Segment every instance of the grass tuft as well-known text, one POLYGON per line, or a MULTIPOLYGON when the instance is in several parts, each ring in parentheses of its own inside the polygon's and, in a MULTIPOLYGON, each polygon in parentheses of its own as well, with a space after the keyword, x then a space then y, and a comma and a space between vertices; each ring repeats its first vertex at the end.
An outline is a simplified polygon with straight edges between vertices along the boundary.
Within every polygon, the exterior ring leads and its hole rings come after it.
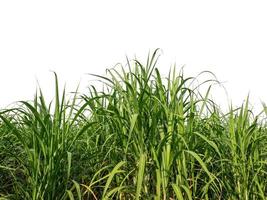
POLYGON ((266 105, 262 102, 263 108, 261 114, 255 116, 249 106, 249 98, 237 109, 229 108, 228 112, 223 113, 210 96, 213 86, 218 83, 214 74, 210 72, 203 72, 211 75, 211 79, 199 83, 197 78, 184 76, 183 70, 171 69, 167 77, 162 77, 157 66, 157 61, 159 57, 159 48, 147 57, 145 64, 138 60, 127 60, 127 67, 118 66, 107 70, 106 76, 94 75, 103 85, 103 90, 96 89, 96 85, 91 85, 85 94, 78 94, 78 88, 68 100, 64 89, 60 92, 57 75, 55 72, 55 97, 53 102, 47 103, 40 88, 37 92, 33 101, 22 101, 11 109, 4 109, 0 111, 0 199, 30 199, 35 200, 96 199, 148 199, 163 200, 179 199, 183 200, 200 199, 239 199, 246 200, 267 199, 267 132, 265 119, 267 112, 266 105), (207 91, 202 93, 204 87, 207 91))

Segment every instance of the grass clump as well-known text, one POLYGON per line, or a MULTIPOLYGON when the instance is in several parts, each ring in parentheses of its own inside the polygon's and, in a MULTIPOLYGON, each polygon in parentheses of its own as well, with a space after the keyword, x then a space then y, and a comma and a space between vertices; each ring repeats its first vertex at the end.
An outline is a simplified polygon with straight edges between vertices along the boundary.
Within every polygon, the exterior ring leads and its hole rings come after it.
MULTIPOLYGON (((173 68, 167 77, 163 78, 157 68, 158 50, 152 53, 144 64, 137 60, 127 61, 127 67, 117 67, 107 70, 107 76, 94 75, 103 83, 103 90, 97 90, 94 84, 89 87, 87 93, 79 95, 76 91, 70 100, 66 100, 65 90, 60 98, 57 78, 55 74, 55 99, 53 103, 47 105, 40 89, 33 102, 22 101, 16 108, 2 110, 0 116, 0 173, 0 198, 7 199, 151 199, 167 199, 266 199, 267 195, 267 173, 266 150, 267 137, 266 123, 258 116, 254 116, 249 107, 249 98, 237 109, 230 108, 227 113, 223 113, 209 96, 213 79, 195 85, 196 77, 185 77, 182 70, 178 73, 173 68), (198 91, 206 84, 207 91, 203 94, 198 91)), ((264 105, 262 115, 267 114, 267 110, 264 105)))

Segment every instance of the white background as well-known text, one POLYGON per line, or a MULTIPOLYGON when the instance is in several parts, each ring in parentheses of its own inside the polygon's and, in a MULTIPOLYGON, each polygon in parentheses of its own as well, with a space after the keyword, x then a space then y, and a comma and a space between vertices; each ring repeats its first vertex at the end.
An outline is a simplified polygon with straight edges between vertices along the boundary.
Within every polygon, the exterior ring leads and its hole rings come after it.
MULTIPOLYGON (((137 57, 145 61, 148 52, 160 47, 162 51, 158 67, 162 73, 166 73, 175 62, 178 68, 185 65, 185 73, 192 77, 204 70, 210 70, 215 73, 218 79, 223 82, 234 105, 240 105, 250 91, 251 104, 254 108, 259 109, 262 101, 267 102, 267 73, 267 6, 266 1, 226 0, 222 1, 210 0, 184 1, 128 0, 86 1, 47 1, 25 1, 2 0, 0 4, 0 109, 15 101, 32 99, 36 88, 38 80, 46 96, 51 99, 54 93, 53 75, 50 70, 57 72, 62 84, 66 83, 69 91, 73 91, 81 79, 81 90, 84 90, 89 83, 90 78, 86 73, 104 74, 106 68, 112 68, 117 62, 126 63, 125 55, 131 58, 137 57)), ((222 89, 215 89, 213 95, 220 104, 228 105, 227 99, 222 89)))

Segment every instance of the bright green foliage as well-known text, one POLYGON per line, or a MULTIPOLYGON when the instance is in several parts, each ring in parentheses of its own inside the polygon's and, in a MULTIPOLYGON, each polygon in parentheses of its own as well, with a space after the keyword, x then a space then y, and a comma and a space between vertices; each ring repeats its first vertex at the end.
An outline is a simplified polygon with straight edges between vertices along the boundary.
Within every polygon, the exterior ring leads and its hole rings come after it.
MULTIPOLYGON (((13 184, 17 191, 15 191, 16 197, 22 196, 26 199, 52 199, 50 200, 60 199, 64 196, 71 170, 71 158, 72 154, 70 151, 73 144, 78 137, 89 127, 87 123, 79 124, 79 120, 77 114, 73 113, 75 106, 76 96, 71 104, 65 102, 65 94, 64 90, 61 100, 59 97, 58 84, 56 75, 55 74, 56 88, 54 111, 52 115, 51 104, 47 108, 41 89, 39 98, 36 96, 33 103, 22 101, 19 108, 5 110, 0 117, 3 122, 2 126, 5 125, 5 129, 7 140, 12 146, 12 142, 8 137, 9 135, 17 137, 14 140, 21 149, 20 155, 13 155, 18 164, 13 167, 20 171, 21 175, 17 174, 14 178, 13 184)), ((13 148, 4 150, 13 151, 13 148)))
POLYGON ((222 113, 218 107, 209 97, 212 85, 207 84, 217 81, 212 79, 195 85, 196 79, 192 77, 185 78, 182 70, 177 73, 174 68, 170 72, 167 78, 162 77, 156 66, 158 58, 158 49, 150 55, 144 65, 139 60, 127 61, 127 67, 117 67, 107 70, 107 76, 94 75, 103 83, 103 90, 97 90, 94 85, 90 86, 87 94, 78 95, 77 90, 71 100, 66 100, 65 90, 60 98, 57 78, 55 74, 55 101, 47 105, 41 91, 35 97, 34 102, 21 102, 16 108, 2 110, 0 116, 0 198, 7 199, 49 199, 53 200, 60 199, 147 199, 164 200, 177 199, 181 200, 202 199, 238 199, 243 200, 266 199, 267 195, 267 137, 266 122, 259 117, 267 114, 267 107, 263 104, 264 110, 262 114, 255 117, 249 107, 249 99, 238 109, 230 108, 228 113, 222 113), (208 86, 205 94, 199 93, 201 86, 208 86))

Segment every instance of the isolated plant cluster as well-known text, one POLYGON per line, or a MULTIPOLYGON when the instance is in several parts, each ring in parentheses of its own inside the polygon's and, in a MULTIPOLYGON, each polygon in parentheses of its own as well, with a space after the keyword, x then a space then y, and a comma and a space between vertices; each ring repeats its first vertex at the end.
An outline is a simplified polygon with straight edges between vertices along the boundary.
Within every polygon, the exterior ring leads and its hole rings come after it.
MULTIPOLYGON (((237 109, 230 108, 228 112, 223 112, 210 97, 210 93, 213 80, 207 80, 196 85, 192 84, 197 79, 192 77, 185 77, 182 70, 177 73, 174 67, 166 78, 162 77, 156 65, 159 55, 156 49, 148 58, 145 64, 137 60, 127 61, 127 67, 117 67, 107 70, 107 76, 94 75, 105 85, 101 91, 92 84, 86 94, 79 94, 77 90, 68 100, 65 90, 60 91, 57 77, 55 73, 55 97, 53 102, 47 103, 41 89, 37 92, 33 101, 21 101, 12 108, 8 108, 0 110, 0 199, 62 200, 69 199, 90 199, 94 200, 103 199, 145 199, 166 200, 177 199, 181 200, 204 199, 237 199, 242 200, 267 199, 267 133, 266 124, 259 116, 255 116, 249 107, 248 99, 237 109), (199 93, 199 87, 209 84, 205 93, 199 93)), ((267 109, 263 104, 263 115, 267 113, 267 109)))

